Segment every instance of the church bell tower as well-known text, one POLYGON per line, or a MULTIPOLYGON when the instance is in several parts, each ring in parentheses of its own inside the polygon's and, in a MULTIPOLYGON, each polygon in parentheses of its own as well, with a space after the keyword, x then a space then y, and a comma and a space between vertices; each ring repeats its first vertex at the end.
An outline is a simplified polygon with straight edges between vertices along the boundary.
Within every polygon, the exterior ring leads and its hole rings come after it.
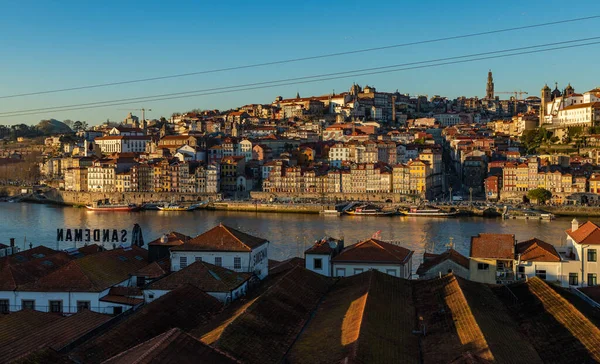
POLYGON ((494 86, 492 72, 493 71, 489 70, 488 74, 486 90, 486 99, 489 100, 493 100, 494 98, 494 86))

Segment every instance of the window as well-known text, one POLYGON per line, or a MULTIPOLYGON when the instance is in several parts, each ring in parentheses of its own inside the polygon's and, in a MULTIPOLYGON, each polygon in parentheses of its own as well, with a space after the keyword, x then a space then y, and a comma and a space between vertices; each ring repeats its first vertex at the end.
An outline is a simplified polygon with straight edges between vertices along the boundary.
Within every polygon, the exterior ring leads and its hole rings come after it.
POLYGON ((137 276, 137 287, 143 287, 145 285, 146 281, 146 277, 144 276, 137 276))
POLYGON ((9 300, 0 300, 0 313, 5 314, 9 313, 9 300))
POLYGON ((346 272, 345 268, 336 268, 336 276, 339 277, 343 277, 345 276, 345 272, 346 272))
POLYGON ((35 310, 35 300, 22 300, 22 309, 28 309, 35 310))
POLYGON ((587 253, 587 260, 590 262, 596 262, 597 260, 597 250, 595 249, 589 249, 587 253))
POLYGON ((187 257, 183 256, 179 258, 180 262, 180 269, 183 269, 187 267, 187 257))
POLYGON ((569 273, 569 285, 578 285, 578 273, 569 273))
POLYGON ((588 287, 589 286, 593 286, 597 285, 597 274, 595 273, 588 273, 587 280, 588 287))
POLYGON ((319 270, 323 269, 322 268, 322 258, 314 258, 313 265, 314 269, 319 270))
POLYGON ((543 280, 546 280, 546 270, 536 270, 535 275, 539 278, 543 280))
POLYGON ((476 269, 481 270, 489 270, 489 264, 485 263, 478 263, 478 268, 476 269))
POLYGON ((363 272, 363 269, 361 268, 354 268, 354 272, 355 276, 357 274, 359 274, 363 272))
POLYGON ((113 313, 114 315, 118 315, 122 313, 123 312, 123 308, 120 306, 116 306, 114 307, 113 308, 113 313))
POLYGON ((222 266, 222 257, 215 257, 215 265, 218 266, 222 266))
POLYGON ((62 301, 58 300, 50 300, 49 302, 49 306, 50 312, 55 313, 61 313, 63 312, 62 301))
POLYGON ((386 273, 389 275, 396 276, 396 270, 394 269, 386 269, 386 273))
POLYGON ((241 258, 239 257, 234 257, 234 269, 239 270, 237 269, 241 269, 241 258))
POLYGON ((80 312, 85 309, 89 310, 90 308, 90 301, 77 301, 77 312, 80 312))
POLYGON ((201 256, 196 256, 195 258, 195 262, 202 262, 203 260, 201 256))

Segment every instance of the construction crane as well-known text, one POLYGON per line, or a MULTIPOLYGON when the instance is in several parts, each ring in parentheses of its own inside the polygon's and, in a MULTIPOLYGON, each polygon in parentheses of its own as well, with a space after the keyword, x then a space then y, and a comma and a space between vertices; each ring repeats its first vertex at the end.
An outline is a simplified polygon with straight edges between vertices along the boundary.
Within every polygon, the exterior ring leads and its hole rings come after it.
POLYGON ((139 109, 120 109, 118 110, 133 111, 141 111, 142 113, 142 122, 145 126, 145 111, 152 111, 152 109, 148 109, 143 108, 139 109))
POLYGON ((496 92, 494 93, 501 94, 509 94, 514 95, 515 100, 518 101, 522 100, 522 96, 524 95, 528 95, 528 92, 524 91, 512 91, 508 92, 496 92))

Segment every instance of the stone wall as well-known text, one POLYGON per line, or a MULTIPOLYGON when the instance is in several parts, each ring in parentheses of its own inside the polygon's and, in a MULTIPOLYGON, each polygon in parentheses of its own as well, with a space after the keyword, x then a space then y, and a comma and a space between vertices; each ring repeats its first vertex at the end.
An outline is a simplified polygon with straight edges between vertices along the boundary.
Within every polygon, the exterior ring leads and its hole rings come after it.
POLYGON ((44 194, 48 199, 54 202, 71 205, 81 205, 90 204, 95 201, 108 199, 112 202, 123 202, 139 204, 150 202, 166 201, 183 202, 214 201, 220 199, 220 195, 216 194, 173 193, 147 192, 102 193, 98 192, 76 192, 70 191, 50 190, 44 194))
POLYGON ((389 193, 328 193, 324 195, 317 193, 298 193, 294 194, 286 193, 256 192, 251 192, 251 197, 254 199, 266 201, 271 201, 275 199, 283 199, 287 200, 292 199, 311 199, 317 201, 325 200, 326 201, 361 201, 384 202, 402 203, 403 202, 415 202, 414 198, 405 195, 389 193))

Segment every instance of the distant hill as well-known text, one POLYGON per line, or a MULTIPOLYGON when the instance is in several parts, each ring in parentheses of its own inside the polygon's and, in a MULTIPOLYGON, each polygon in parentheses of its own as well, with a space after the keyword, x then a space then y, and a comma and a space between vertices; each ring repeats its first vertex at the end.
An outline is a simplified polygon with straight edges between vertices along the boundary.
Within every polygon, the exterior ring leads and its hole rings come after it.
POLYGON ((39 131, 46 135, 66 133, 72 133, 72 129, 62 122, 54 119, 48 120, 42 120, 36 127, 39 131))

